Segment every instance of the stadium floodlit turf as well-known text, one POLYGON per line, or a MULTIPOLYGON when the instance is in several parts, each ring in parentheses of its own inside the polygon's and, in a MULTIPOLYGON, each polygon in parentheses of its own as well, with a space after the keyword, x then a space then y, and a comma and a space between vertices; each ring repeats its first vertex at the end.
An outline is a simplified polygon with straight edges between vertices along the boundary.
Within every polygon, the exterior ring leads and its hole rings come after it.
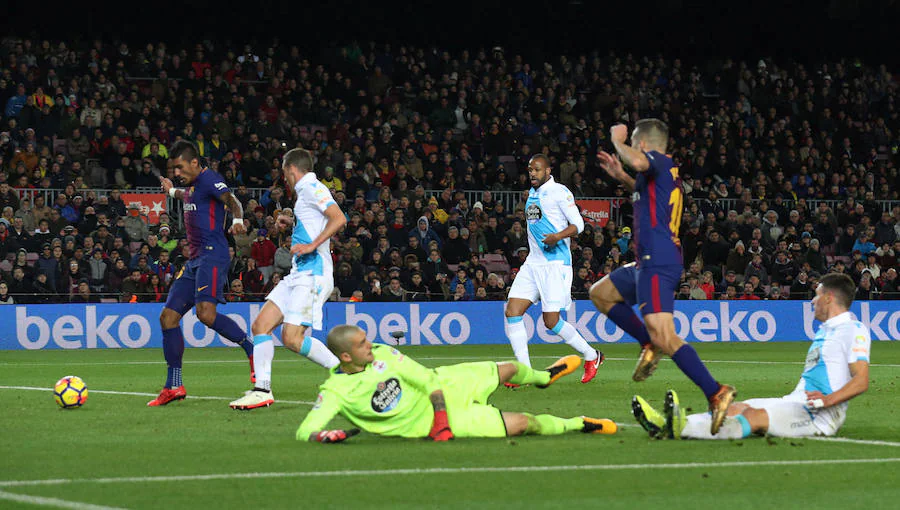
MULTIPOLYGON (((274 366, 275 407, 248 412, 232 411, 226 404, 247 389, 248 365, 240 349, 188 349, 183 375, 189 398, 162 408, 145 407, 164 381, 165 371, 161 350, 120 350, 0 352, 0 423, 4 436, 0 450, 0 508, 32 508, 37 505, 77 508, 115 507, 136 508, 518 508, 656 508, 758 508, 767 501, 781 508, 879 507, 900 497, 896 474, 900 468, 900 343, 873 342, 870 390, 850 404, 849 417, 839 436, 859 442, 758 438, 730 441, 655 441, 633 426, 629 400, 636 392, 659 406, 667 386, 679 390, 683 405, 697 411, 706 409, 702 394, 667 360, 649 381, 635 384, 629 379, 637 352, 635 344, 602 346, 609 359, 591 384, 581 385, 579 371, 547 389, 497 390, 492 402, 503 410, 613 418, 624 425, 616 436, 574 434, 552 437, 462 440, 439 444, 423 441, 378 438, 364 433, 341 445, 298 443, 293 437, 325 373, 309 362, 279 348, 274 366), (71 374, 83 377, 91 393, 84 408, 64 411, 56 407, 49 389, 58 378, 71 374)), ((737 385, 741 398, 782 395, 792 390, 802 369, 806 342, 771 344, 705 344, 696 346, 718 380, 737 385)), ((406 347, 401 350, 428 366, 511 357, 508 345, 490 346, 406 347)), ((542 366, 571 351, 566 346, 531 346, 535 366, 542 366)), ((348 425, 340 418, 334 426, 348 425)))

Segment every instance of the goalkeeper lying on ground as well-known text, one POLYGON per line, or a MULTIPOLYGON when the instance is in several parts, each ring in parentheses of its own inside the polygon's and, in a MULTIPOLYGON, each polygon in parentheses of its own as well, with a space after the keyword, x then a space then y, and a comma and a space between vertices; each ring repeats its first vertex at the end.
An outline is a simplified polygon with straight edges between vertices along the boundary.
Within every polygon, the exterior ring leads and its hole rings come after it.
POLYGON ((296 438, 303 441, 338 442, 356 434, 359 430, 327 430, 326 426, 336 414, 341 414, 358 428, 374 434, 445 441, 457 437, 501 437, 527 434, 555 435, 573 431, 608 434, 616 433, 616 424, 610 420, 581 417, 566 419, 548 415, 502 412, 486 402, 499 385, 508 382, 519 385, 532 384, 543 389, 560 378, 575 371, 580 364, 580 357, 572 355, 562 358, 546 370, 535 370, 516 362, 475 362, 428 369, 390 346, 374 345, 367 340, 365 332, 357 326, 343 325, 332 329, 327 338, 328 348, 340 359, 340 365, 331 369, 331 375, 321 387, 315 405, 297 430, 296 438))

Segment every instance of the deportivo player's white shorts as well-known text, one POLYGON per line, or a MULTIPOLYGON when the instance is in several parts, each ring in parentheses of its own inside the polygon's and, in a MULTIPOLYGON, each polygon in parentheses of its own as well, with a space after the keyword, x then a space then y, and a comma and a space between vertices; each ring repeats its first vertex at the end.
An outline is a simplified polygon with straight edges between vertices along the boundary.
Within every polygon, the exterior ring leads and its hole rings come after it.
POLYGON ((331 294, 333 287, 333 278, 303 274, 284 279, 266 296, 266 300, 271 302, 277 306, 284 316, 284 323, 300 326, 306 326, 318 330, 322 330, 323 312, 323 306, 331 294))
POLYGON ((810 409, 806 406, 806 402, 793 395, 788 395, 781 398, 765 398, 751 399, 743 402, 754 408, 766 410, 769 420, 768 433, 775 437, 834 436, 844 421, 846 415, 844 406, 837 406, 821 409, 810 409))
POLYGON ((573 278, 573 271, 571 266, 560 264, 524 264, 520 269, 514 280, 507 298, 516 298, 528 300, 534 304, 541 302, 543 312, 557 312, 567 309, 571 303, 571 289, 573 278))

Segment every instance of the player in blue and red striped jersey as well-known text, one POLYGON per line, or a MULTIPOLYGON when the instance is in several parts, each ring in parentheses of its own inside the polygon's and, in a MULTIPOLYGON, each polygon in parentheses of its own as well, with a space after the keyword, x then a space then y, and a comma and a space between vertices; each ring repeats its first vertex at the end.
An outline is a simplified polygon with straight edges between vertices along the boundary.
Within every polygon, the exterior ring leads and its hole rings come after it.
MULTIPOLYGON (((591 288, 591 299, 600 311, 641 343, 642 351, 633 375, 634 381, 643 381, 655 371, 662 354, 670 356, 676 364, 706 395, 712 413, 711 434, 717 433, 736 394, 735 387, 720 384, 714 379, 693 348, 676 335, 673 316, 674 296, 684 268, 679 233, 683 208, 683 191, 678 169, 666 152, 669 136, 666 124, 656 119, 645 119, 636 123, 630 146, 626 143, 627 127, 621 124, 611 127, 611 138, 619 158, 602 151, 598 155, 601 166, 614 178, 635 193, 633 233, 636 239, 637 261, 614 271, 591 288), (638 172, 634 179, 624 171, 623 163, 638 172), (639 320, 631 307, 637 303, 645 321, 639 320)), ((636 398, 632 404, 636 417, 640 412, 641 402, 636 398)))
POLYGON ((169 150, 169 164, 176 176, 190 187, 183 189, 176 188, 170 179, 160 177, 162 189, 172 197, 184 201, 184 223, 191 257, 172 283, 165 306, 160 316, 162 330, 164 355, 168 366, 166 384, 157 398, 149 402, 147 406, 160 406, 186 397, 181 375, 184 346, 184 336, 179 324, 183 315, 195 307, 197 319, 230 341, 241 345, 250 360, 252 380, 253 354, 252 339, 231 319, 223 314, 217 314, 217 303, 225 303, 224 297, 230 260, 229 247, 225 236, 226 206, 233 216, 232 232, 240 234, 244 231, 242 205, 231 192, 219 173, 201 166, 197 147, 189 141, 178 141, 169 150))

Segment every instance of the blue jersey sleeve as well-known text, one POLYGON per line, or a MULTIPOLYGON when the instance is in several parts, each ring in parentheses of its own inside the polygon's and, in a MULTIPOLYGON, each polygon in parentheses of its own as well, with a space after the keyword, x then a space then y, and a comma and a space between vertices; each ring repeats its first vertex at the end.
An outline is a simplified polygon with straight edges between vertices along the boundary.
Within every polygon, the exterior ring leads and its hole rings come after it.
POLYGON ((648 160, 649 164, 649 169, 647 170, 648 178, 654 179, 667 169, 665 167, 671 165, 666 163, 668 158, 656 151, 650 151, 643 153, 648 160))
POLYGON ((220 174, 210 169, 206 172, 210 174, 207 178, 209 194, 219 200, 221 196, 230 190, 220 174))

